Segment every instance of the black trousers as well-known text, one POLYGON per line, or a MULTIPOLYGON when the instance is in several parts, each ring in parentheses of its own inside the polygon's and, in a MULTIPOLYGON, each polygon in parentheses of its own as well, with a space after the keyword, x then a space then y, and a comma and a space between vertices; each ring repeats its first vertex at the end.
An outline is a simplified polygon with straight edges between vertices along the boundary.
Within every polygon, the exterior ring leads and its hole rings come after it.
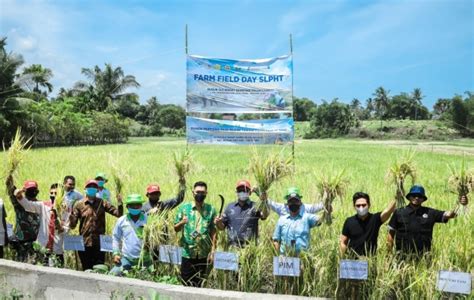
POLYGON ((84 271, 90 269, 95 265, 102 264, 104 264, 105 260, 105 253, 100 251, 100 245, 95 245, 91 246, 85 246, 85 251, 78 251, 79 257, 81 262, 82 268, 84 271))
POLYGON ((4 246, 0 246, 0 258, 2 258, 3 260, 4 254, 4 246))
POLYGON ((208 273, 209 269, 209 266, 207 262, 207 258, 197 259, 191 259, 182 257, 181 268, 181 277, 184 285, 189 286, 197 287, 201 287, 203 280, 207 278, 208 273))

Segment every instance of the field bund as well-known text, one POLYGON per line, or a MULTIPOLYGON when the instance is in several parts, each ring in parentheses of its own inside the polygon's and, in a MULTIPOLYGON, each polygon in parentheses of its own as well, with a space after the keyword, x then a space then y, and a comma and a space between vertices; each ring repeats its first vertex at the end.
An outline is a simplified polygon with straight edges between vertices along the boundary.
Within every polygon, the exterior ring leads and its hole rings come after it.
POLYGON ((324 299, 295 296, 251 293, 187 287, 143 281, 135 279, 116 277, 105 275, 76 271, 67 269, 53 268, 33 265, 0 259, 0 296, 9 295, 15 290, 18 295, 23 295, 23 299, 69 299, 123 299, 127 297, 135 300, 141 296, 149 300, 152 291, 156 292, 160 300, 169 299, 197 300, 218 299, 257 299, 261 300, 270 299, 274 300, 283 299, 295 300, 300 299, 324 299))

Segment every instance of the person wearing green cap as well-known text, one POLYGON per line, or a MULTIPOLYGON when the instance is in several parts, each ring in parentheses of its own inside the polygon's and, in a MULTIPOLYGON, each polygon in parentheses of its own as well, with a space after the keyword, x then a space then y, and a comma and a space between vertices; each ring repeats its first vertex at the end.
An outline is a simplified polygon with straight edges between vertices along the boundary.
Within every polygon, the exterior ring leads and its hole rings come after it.
POLYGON ((105 187, 105 183, 109 181, 108 180, 106 174, 102 172, 98 172, 100 173, 97 173, 95 179, 97 182, 99 187, 98 190, 97 194, 97 198, 103 199, 104 201, 111 202, 111 195, 110 191, 106 188, 105 187))
MULTIPOLYGON (((287 215, 291 214, 288 205, 285 203, 281 203, 268 199, 268 204, 271 210, 278 214, 280 216, 287 215)), ((302 203, 302 209, 307 213, 314 214, 324 209, 324 206, 322 202, 311 204, 306 204, 302 203)), ((263 201, 267 199, 267 195, 263 193, 260 197, 263 201)))
POLYGON ((273 239, 275 250, 280 254, 290 256, 299 255, 300 252, 308 249, 309 245, 311 228, 321 225, 320 219, 314 214, 306 213, 302 208, 301 195, 299 189, 295 187, 289 188, 285 197, 290 214, 282 215, 279 219, 273 234, 273 239))
POLYGON ((137 194, 130 194, 125 201, 128 212, 127 214, 119 218, 114 228, 112 237, 113 241, 113 252, 115 265, 110 272, 112 275, 121 276, 124 270, 130 270, 135 264, 136 266, 142 253, 143 229, 147 222, 147 216, 142 209, 143 200, 141 195, 137 194))

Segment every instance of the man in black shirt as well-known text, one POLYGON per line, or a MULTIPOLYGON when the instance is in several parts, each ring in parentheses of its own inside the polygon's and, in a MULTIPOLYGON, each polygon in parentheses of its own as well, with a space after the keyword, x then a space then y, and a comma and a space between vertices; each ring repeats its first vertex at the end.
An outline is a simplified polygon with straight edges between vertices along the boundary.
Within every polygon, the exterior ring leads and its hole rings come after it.
MULTIPOLYGON (((393 242, 395 241, 396 250, 406 257, 412 254, 419 258, 424 254, 431 250, 433 228, 435 223, 445 223, 450 219, 456 217, 455 211, 442 211, 422 206, 422 203, 428 199, 425 194, 425 189, 421 186, 413 186, 410 190, 406 197, 410 202, 408 206, 396 210, 388 224, 389 228, 388 242, 389 250, 393 249, 393 242)), ((466 196, 462 196, 459 200, 460 204, 467 205, 468 200, 466 196)))
POLYGON ((351 249, 351 254, 354 254, 358 256, 364 256, 374 254, 377 248, 377 241, 379 230, 382 224, 387 221, 395 209, 395 200, 392 201, 384 211, 373 214, 369 213, 370 203, 370 198, 368 194, 362 192, 358 192, 353 195, 353 204, 357 214, 351 217, 347 218, 344 224, 340 241, 340 252, 343 256, 346 252, 347 248, 351 249))

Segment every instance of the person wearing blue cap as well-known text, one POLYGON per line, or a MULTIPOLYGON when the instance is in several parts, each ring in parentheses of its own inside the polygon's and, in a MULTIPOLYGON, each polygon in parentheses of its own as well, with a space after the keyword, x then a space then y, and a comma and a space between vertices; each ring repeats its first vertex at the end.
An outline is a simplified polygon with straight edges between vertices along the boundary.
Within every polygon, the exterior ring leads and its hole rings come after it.
MULTIPOLYGON (((410 204, 405 207, 396 209, 388 225, 389 231, 387 240, 389 251, 393 248, 394 241, 396 250, 405 257, 421 258, 431 250, 433 229, 435 223, 445 223, 450 219, 456 217, 455 211, 442 211, 422 206, 422 203, 428 199, 425 193, 425 189, 421 186, 415 185, 410 190, 406 197, 410 204)), ((466 196, 461 196, 459 200, 460 204, 467 205, 468 200, 466 196)))

